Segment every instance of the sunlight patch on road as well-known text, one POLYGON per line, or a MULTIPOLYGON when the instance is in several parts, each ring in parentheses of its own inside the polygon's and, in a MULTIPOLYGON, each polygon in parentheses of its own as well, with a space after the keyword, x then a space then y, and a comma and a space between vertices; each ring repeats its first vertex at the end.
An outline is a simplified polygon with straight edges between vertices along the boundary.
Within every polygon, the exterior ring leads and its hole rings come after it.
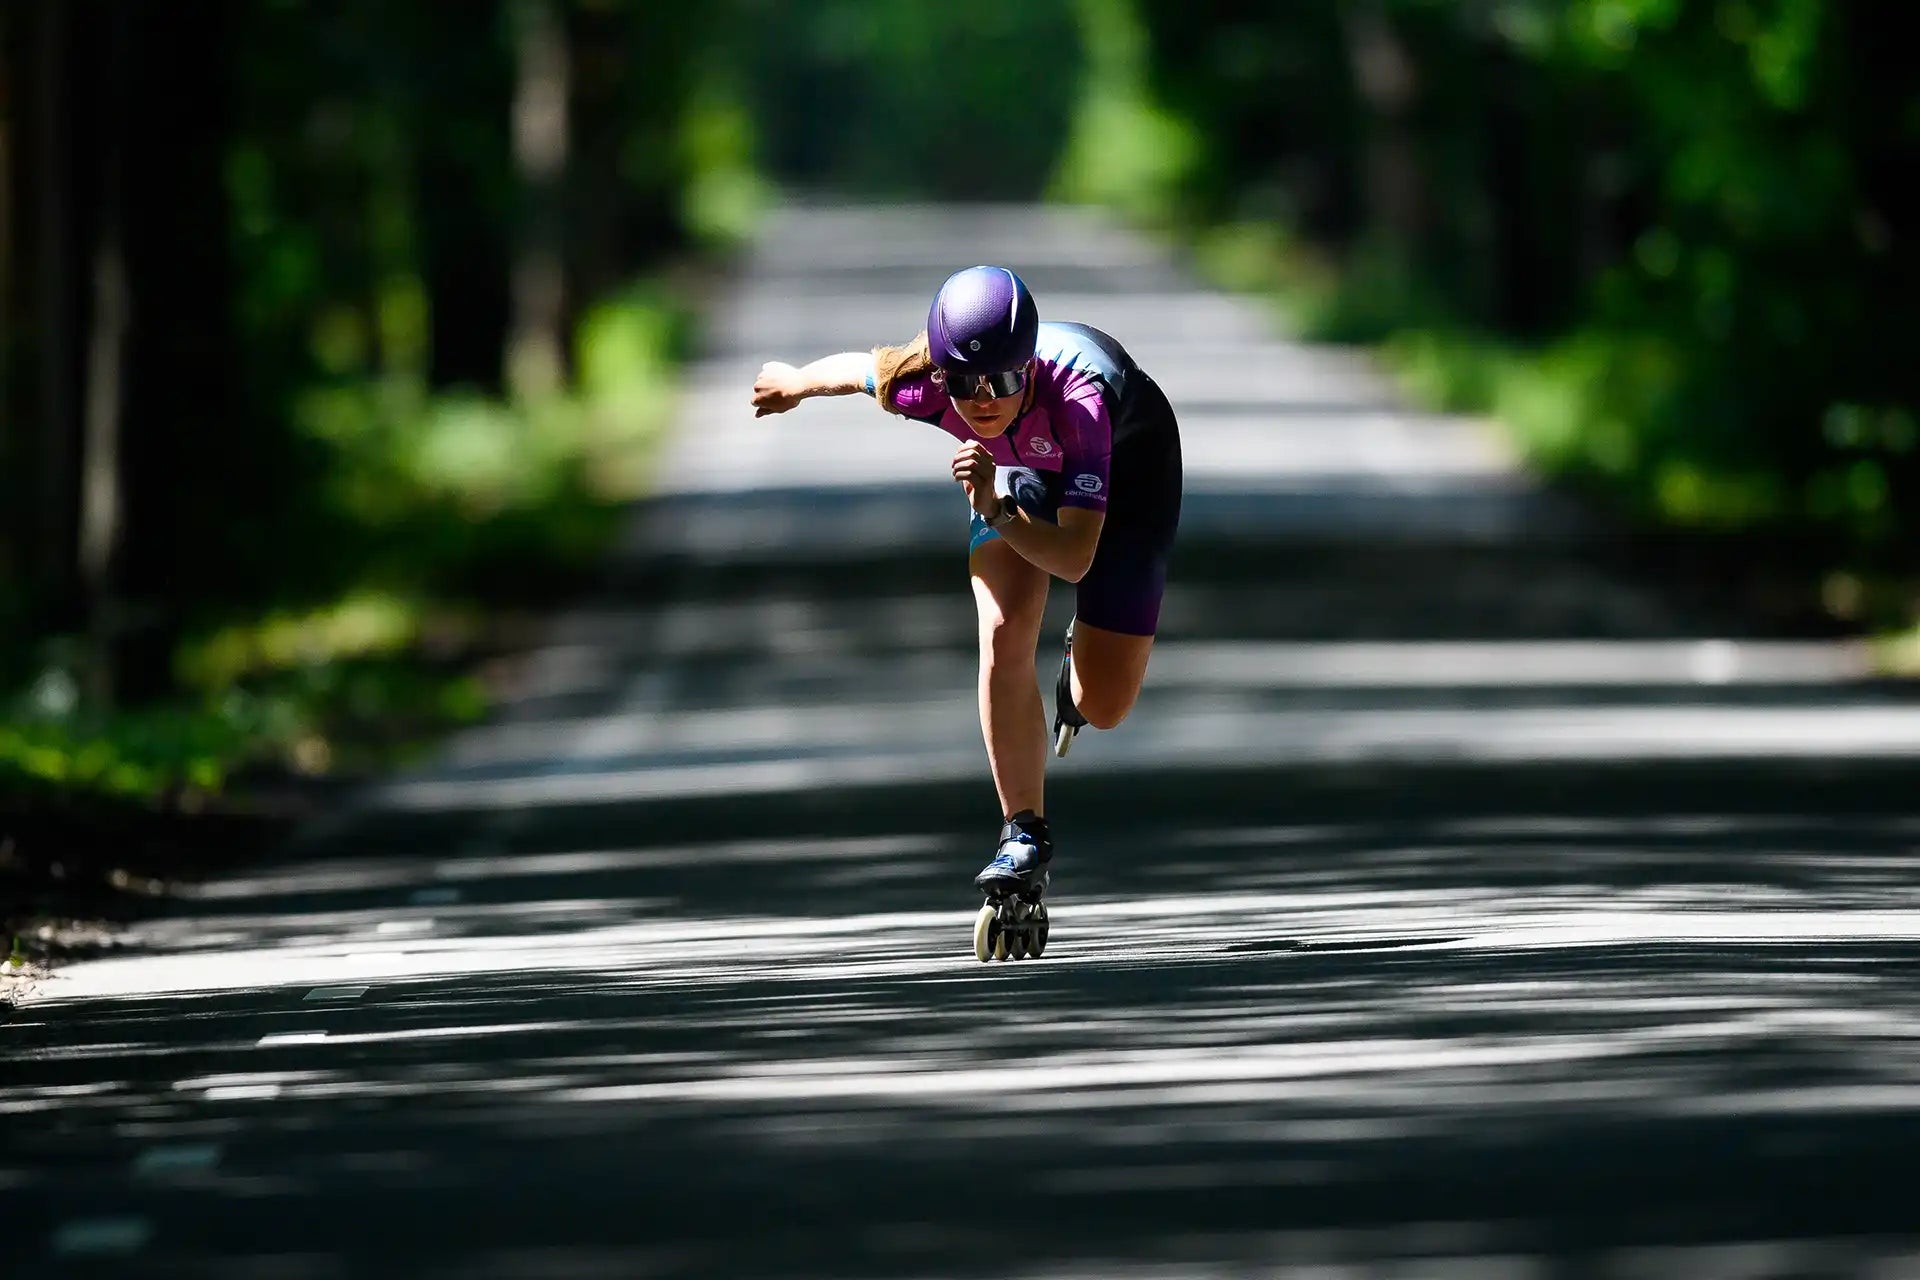
POLYGON ((1627 1056, 1639 1050, 1617 1037, 1544 1036, 1494 1045, 1434 1040, 1364 1040, 1213 1050, 1115 1051, 1080 1061, 1016 1061, 960 1068, 933 1061, 818 1060, 780 1063, 777 1076, 758 1064, 719 1078, 587 1087, 558 1091, 553 1099, 572 1102, 838 1099, 867 1101, 989 1094, 1000 1107, 1023 1111, 1081 1108, 1085 1103, 1073 1093, 1093 1089, 1141 1089, 1140 1104, 1158 1103, 1154 1088, 1190 1084, 1244 1084, 1249 1099, 1267 1099, 1278 1082, 1358 1074, 1461 1069, 1499 1069, 1627 1056))
POLYGON ((1152 682, 1162 688, 1200 684, 1246 688, 1485 688, 1757 684, 1823 685, 1867 679, 1874 673, 1866 645, 1846 642, 1766 642, 1719 640, 1628 641, 1318 642, 1160 643, 1154 648, 1152 682))
MULTIPOLYGON (((1072 767, 1082 773, 1148 768, 1158 771, 1381 762, 1501 762, 1906 758, 1920 755, 1920 715, 1905 706, 1868 705, 1808 707, 1645 705, 1453 709, 1420 708, 1264 711, 1224 692, 1215 702, 1155 696, 1136 711, 1128 734, 1094 738, 1077 747, 1072 767)), ((874 750, 870 739, 847 736, 836 742, 814 738, 807 755, 757 759, 751 750, 734 759, 677 764, 671 754, 626 768, 596 768, 578 761, 563 772, 531 767, 517 775, 471 779, 428 776, 383 787, 369 795, 370 809, 403 812, 485 812, 545 806, 803 793, 850 786, 909 785, 977 780, 981 769, 979 744, 971 739, 931 737, 874 750)))
MULTIPOLYGON (((922 855, 940 847, 941 841, 917 835, 824 839, 766 839, 638 848, 548 852, 520 851, 420 860, 367 862, 319 860, 182 887, 181 896, 204 901, 238 900, 285 894, 322 894, 418 885, 427 877, 439 882, 590 874, 727 865, 786 864, 835 861, 839 859, 922 855)), ((422 904, 459 902, 457 889, 428 889, 435 896, 422 904)))
MULTIPOLYGON (((883 976, 952 975, 974 980, 998 974, 1040 975, 1059 966, 1189 962, 1374 948, 1504 952, 1582 947, 1629 948, 1651 944, 1897 942, 1920 940, 1920 911, 1785 909, 1769 897, 1765 912, 1728 905, 1724 892, 1639 909, 1593 904, 1563 893, 1429 888, 1390 892, 1228 893, 1054 902, 1055 945, 1043 962, 981 967, 969 953, 970 909, 833 915, 631 919, 572 931, 517 933, 511 907, 497 908, 499 931, 491 936, 388 939, 372 950, 354 937, 77 963, 34 996, 34 1003, 340 984, 364 985, 483 973, 550 971, 597 972, 603 981, 696 985, 736 982, 751 976, 787 983, 883 976)), ((595 904, 584 900, 571 910, 590 920, 595 904)))

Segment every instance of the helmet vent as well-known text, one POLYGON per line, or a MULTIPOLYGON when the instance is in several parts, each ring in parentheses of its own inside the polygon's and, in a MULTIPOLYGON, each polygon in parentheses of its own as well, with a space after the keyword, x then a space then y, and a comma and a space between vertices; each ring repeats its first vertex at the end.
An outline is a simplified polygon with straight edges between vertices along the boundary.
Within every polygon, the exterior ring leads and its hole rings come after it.
POLYGON ((930 351, 935 365, 967 371, 1002 372, 1019 368, 1034 355, 1038 319, 1030 292, 1016 274, 1003 267, 977 266, 953 273, 937 292, 929 312, 927 328, 930 351))

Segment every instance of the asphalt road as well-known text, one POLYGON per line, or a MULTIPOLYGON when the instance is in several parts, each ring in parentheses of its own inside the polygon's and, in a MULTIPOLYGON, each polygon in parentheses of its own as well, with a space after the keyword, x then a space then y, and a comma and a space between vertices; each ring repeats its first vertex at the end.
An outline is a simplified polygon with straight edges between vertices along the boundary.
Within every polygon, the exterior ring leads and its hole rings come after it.
MULTIPOLYGON (((1361 360, 1279 341, 1255 306, 1200 289, 1154 246, 1077 213, 809 207, 778 217, 713 323, 662 472, 600 594, 557 622, 503 714, 418 771, 366 791, 270 862, 197 887, 113 952, 39 982, 0 1029, 0 1260, 45 1273, 234 1277, 770 1275, 1737 1277, 1920 1276, 1920 1218, 1908 1169, 1920 1144, 1920 715, 1847 644, 1761 631, 1710 592, 1632 565, 1608 530, 1527 482, 1480 424, 1408 413, 1361 360), (947 438, 849 399, 756 423, 745 399, 757 363, 910 337, 943 273, 978 260, 1021 266, 1046 314, 1109 327, 1163 383, 1181 414, 1190 476, 1184 532, 1147 694, 1118 732, 1085 735, 1049 779, 1057 842, 1052 946, 1043 960, 981 966, 971 955, 972 878, 999 825, 977 729, 963 503, 944 474, 947 438)), ((1049 647, 1071 613, 1064 587, 1050 604, 1049 647)))

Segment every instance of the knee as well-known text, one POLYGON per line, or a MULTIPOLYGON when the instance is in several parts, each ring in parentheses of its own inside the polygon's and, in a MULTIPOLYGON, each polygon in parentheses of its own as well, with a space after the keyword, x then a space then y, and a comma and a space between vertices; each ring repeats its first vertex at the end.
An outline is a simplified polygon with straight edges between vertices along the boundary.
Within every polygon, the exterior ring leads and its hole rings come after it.
POLYGON ((1033 668, 1041 618, 1039 609, 1006 611, 995 608, 983 611, 980 621, 980 646, 983 663, 995 668, 1033 668))
POLYGON ((1117 727, 1131 711, 1134 701, 1132 696, 1124 694, 1114 695, 1095 689, 1084 689, 1074 703, 1080 714, 1095 729, 1105 731, 1117 727))

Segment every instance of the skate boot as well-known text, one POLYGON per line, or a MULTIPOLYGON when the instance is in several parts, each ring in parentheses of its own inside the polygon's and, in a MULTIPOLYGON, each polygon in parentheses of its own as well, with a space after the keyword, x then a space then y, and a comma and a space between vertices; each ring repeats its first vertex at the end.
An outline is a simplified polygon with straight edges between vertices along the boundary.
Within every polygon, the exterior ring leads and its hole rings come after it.
POLYGON ((1071 697, 1071 685, 1073 624, 1070 620, 1066 634, 1063 655, 1056 687, 1056 713, 1053 730, 1055 757, 1063 757, 1068 753, 1074 737, 1088 722, 1079 712, 1071 697))
POLYGON ((1049 929, 1048 912, 1042 900, 1048 885, 1052 846, 1046 820, 1025 809, 1009 818, 1003 827, 994 859, 975 877, 975 884, 988 898, 976 917, 974 937, 976 958, 982 961, 1039 957, 1045 950, 1049 929))

